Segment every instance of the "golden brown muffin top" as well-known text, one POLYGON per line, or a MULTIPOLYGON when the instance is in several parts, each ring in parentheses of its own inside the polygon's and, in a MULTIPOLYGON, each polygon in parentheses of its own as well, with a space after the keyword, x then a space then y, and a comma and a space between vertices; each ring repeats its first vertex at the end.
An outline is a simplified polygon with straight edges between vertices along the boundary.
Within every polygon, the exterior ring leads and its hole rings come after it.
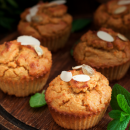
MULTIPOLYGON (((111 99, 111 91, 112 91, 108 81, 102 74, 94 70, 94 75, 90 77, 90 80, 85 82, 80 82, 73 79, 72 79, 68 82, 62 81, 59 74, 51 83, 50 83, 45 95, 45 98, 49 107, 53 108, 54 110, 59 112, 60 113, 78 116, 84 116, 98 113, 99 112, 104 109, 106 105, 108 105, 111 99)), ((73 76, 76 75, 83 74, 83 71, 80 69, 76 70, 72 70, 68 71, 71 72, 73 76)))
POLYGON ((28 22, 26 18, 29 13, 30 8, 26 9, 21 15, 21 20, 18 26, 18 29, 21 34, 26 34, 24 35, 32 34, 32 36, 34 36, 34 34, 37 39, 41 39, 41 36, 50 36, 54 35, 58 33, 59 34, 64 30, 69 27, 70 29, 72 21, 72 17, 68 14, 67 13, 67 7, 64 5, 53 4, 47 3, 41 3, 36 6, 38 6, 38 10, 36 14, 35 15, 31 17, 31 22, 28 22), (23 26, 25 27, 27 28, 23 28, 23 26))
POLYGON ((119 0, 111 0, 109 1, 105 4, 103 4, 100 6, 99 7, 96 11, 94 15, 95 24, 105 27, 107 27, 111 28, 111 27, 115 29, 115 31, 118 31, 118 29, 128 30, 128 27, 130 30, 130 4, 126 4, 122 5, 118 4, 119 0))
POLYGON ((130 43, 128 39, 128 41, 124 41, 119 38, 118 35, 120 33, 117 33, 110 29, 102 28, 98 31, 103 31, 108 33, 109 34, 113 37, 114 41, 112 42, 105 41, 101 39, 97 36, 97 32, 95 31, 89 31, 82 36, 79 43, 78 44, 74 49, 74 55, 73 55, 76 61, 80 64, 88 64, 93 67, 99 68, 100 67, 108 67, 113 66, 120 65, 130 60, 130 43))
POLYGON ((52 63, 51 54, 49 50, 48 52, 48 49, 42 46, 39 47, 41 47, 43 51, 43 55, 42 56, 38 56, 38 55, 32 46, 28 45, 27 46, 21 45, 21 43, 15 40, 13 41, 5 42, 4 44, 0 45, 0 77, 1 79, 10 80, 18 80, 23 79, 27 80, 31 79, 32 80, 35 78, 39 78, 43 76, 49 71, 50 71, 52 63))

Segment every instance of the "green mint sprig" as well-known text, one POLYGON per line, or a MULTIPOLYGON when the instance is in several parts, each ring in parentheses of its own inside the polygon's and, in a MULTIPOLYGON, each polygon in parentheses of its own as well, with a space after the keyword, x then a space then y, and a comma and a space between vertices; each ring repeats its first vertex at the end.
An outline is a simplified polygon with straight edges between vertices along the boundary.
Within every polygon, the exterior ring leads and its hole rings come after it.
POLYGON ((83 28, 91 22, 93 20, 86 18, 82 19, 77 19, 73 20, 72 25, 71 33, 72 32, 74 32, 79 30, 83 28))
POLYGON ((45 97, 45 93, 44 95, 45 91, 44 89, 42 93, 36 93, 35 95, 31 96, 30 100, 29 101, 30 107, 34 108, 38 107, 42 107, 42 106, 46 105, 45 97))
POLYGON ((107 129, 108 130, 125 130, 130 120, 130 93, 124 88, 118 84, 115 84, 112 91, 112 98, 110 103, 113 110, 109 113, 109 116, 112 118, 114 119, 108 124, 107 129))

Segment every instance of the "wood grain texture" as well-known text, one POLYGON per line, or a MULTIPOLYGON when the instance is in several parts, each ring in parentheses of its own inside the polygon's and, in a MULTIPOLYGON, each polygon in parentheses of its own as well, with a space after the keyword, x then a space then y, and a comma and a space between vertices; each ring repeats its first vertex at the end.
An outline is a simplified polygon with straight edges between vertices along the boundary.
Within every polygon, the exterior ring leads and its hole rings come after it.
POLYGON ((8 129, 15 130, 13 129, 18 130, 22 130, 16 126, 12 124, 1 116, 0 117, 0 124, 2 124, 4 126, 3 129, 8 129))
MULTIPOLYGON (((29 102, 30 96, 23 98, 18 98, 14 96, 10 96, 6 94, 4 94, 1 90, 0 93, 0 103, 3 109, 13 117, 18 120, 14 122, 9 123, 7 120, 3 119, 7 117, 5 116, 0 116, 2 119, 0 122, 5 128, 9 129, 17 127, 21 128, 23 126, 14 123, 22 123, 21 122, 25 125, 29 127, 26 128, 24 127, 22 128, 29 129, 33 129, 52 130, 64 130, 64 129, 57 125, 54 121, 50 113, 49 112, 47 105, 43 107, 34 109, 29 106, 29 102), (15 124, 16 125, 14 125, 10 124, 13 123, 15 124), (8 126, 7 124, 8 122, 8 126)), ((44 88, 45 89, 47 88, 50 81, 60 74, 62 70, 70 70, 72 66, 74 66, 77 64, 76 63, 73 58, 70 54, 70 50, 75 42, 80 38, 82 34, 86 32, 87 31, 83 31, 81 32, 75 33, 71 34, 71 35, 65 47, 57 52, 53 53, 53 64, 49 78, 47 83, 44 88)), ((109 107, 103 118, 98 125, 90 129, 91 130, 106 130, 107 128, 108 123, 112 120, 111 119, 108 115, 108 113, 111 109, 110 105, 109 107)), ((125 77, 118 81, 112 82, 111 81, 110 85, 112 88, 115 83, 119 83, 120 84, 129 91, 130 91, 130 69, 125 76, 125 77)), ((13 37, 8 36, 9 41, 11 37, 11 39, 17 35, 12 35, 13 37)), ((16 32, 13 34, 17 34, 16 32)), ((12 119, 7 119, 10 120, 12 119)))
MULTIPOLYGON (((19 129, 26 130, 35 130, 39 129, 44 130, 65 130, 56 124, 53 119, 48 109, 47 105, 43 107, 34 109, 29 106, 29 102, 30 96, 23 98, 18 98, 14 96, 9 96, 1 91, 0 92, 0 129, 3 130, 13 129, 14 130, 21 130, 19 129)), ((74 65, 75 67, 76 63, 73 58, 70 54, 70 50, 78 39, 89 29, 93 27, 87 27, 82 30, 82 31, 71 34, 71 35, 65 47, 54 53, 52 53, 53 57, 53 63, 50 75, 46 85, 45 85, 43 89, 47 89, 49 82, 55 78, 56 76, 60 74, 62 70, 70 70, 74 65)), ((73 4, 73 8, 68 9, 73 13, 74 18, 92 17, 92 13, 93 13, 97 5, 93 5, 94 1, 83 0, 83 2, 86 2, 86 4, 82 4, 77 0, 75 0, 74 6, 72 1, 68 1, 68 6, 72 6, 73 4), (89 13, 85 13, 85 11, 87 12, 89 13), (88 6, 87 4, 88 1, 88 6)), ((104 116, 97 126, 94 127, 88 130, 106 130, 108 124, 111 120, 111 119, 108 114, 111 110, 111 107, 109 106, 104 116)), ((115 83, 119 83, 121 85, 129 91, 130 91, 130 68, 125 76, 125 77, 118 81, 111 82, 110 85, 112 88, 115 83)), ((0 45, 1 44, 6 41, 9 41, 14 39, 18 36, 18 32, 15 32, 10 35, 9 35, 0 41, 0 45)), ((128 126, 127 129, 128 130, 128 126)))

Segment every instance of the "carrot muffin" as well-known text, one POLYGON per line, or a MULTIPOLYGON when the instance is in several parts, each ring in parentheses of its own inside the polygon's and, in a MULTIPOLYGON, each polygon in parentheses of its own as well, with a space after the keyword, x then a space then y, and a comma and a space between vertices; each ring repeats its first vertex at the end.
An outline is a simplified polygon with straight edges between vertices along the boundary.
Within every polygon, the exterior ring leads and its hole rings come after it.
MULTIPOLYGON (((17 40, 13 40, 13 41, 6 42, 1 45, 0 46, 0 88, 3 92, 8 94, 10 95, 14 95, 18 97, 24 97, 37 92, 43 89, 43 87, 46 83, 47 79, 48 79, 51 68, 52 62, 51 54, 46 47, 41 46, 37 47, 38 46, 33 47, 31 44, 25 45, 21 45, 22 43, 17 40), (42 49, 39 51, 40 50, 36 49, 40 47, 42 49)), ((27 43, 29 42, 28 40, 27 43)))
POLYGON ((62 71, 61 75, 58 75, 49 85, 45 94, 45 98, 49 108, 51 114, 56 123, 62 127, 69 129, 79 129, 79 130, 83 129, 87 129, 92 127, 96 125, 101 119, 103 117, 106 110, 110 102, 111 98, 111 91, 112 91, 108 81, 102 74, 96 71, 90 67, 85 65, 84 64, 82 69, 82 66, 74 67, 73 69, 75 70, 66 71, 62 71), (85 68, 85 73, 84 71, 85 68))
POLYGON ((98 31, 89 31, 82 36, 79 43, 78 43, 74 49, 74 53, 73 55, 78 65, 79 64, 87 64, 95 68, 96 68, 96 70, 101 72, 104 75, 110 80, 117 80, 122 78, 126 73, 129 67, 130 62, 130 43, 128 39, 119 33, 117 33, 110 29, 102 28, 98 31))
POLYGON ((126 0, 111 0, 105 4, 100 5, 96 11, 94 15, 94 23, 96 28, 99 29, 100 27, 104 27, 113 29, 113 30, 125 35, 126 37, 130 39, 130 1, 126 0))
POLYGON ((67 41, 71 31, 72 16, 67 13, 67 8, 65 5, 61 4, 60 5, 56 3, 41 3, 31 8, 26 9, 21 15, 21 19, 18 26, 18 30, 21 35, 30 35, 40 40, 42 45, 47 47, 49 50, 53 51, 57 51, 58 49, 63 47, 67 41))

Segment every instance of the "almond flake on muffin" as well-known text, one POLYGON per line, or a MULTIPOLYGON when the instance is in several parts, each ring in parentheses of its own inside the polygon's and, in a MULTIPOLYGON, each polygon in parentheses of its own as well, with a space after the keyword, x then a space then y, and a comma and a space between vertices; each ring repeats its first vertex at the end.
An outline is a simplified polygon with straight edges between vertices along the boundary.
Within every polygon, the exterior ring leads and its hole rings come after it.
POLYGON ((129 41, 125 36, 119 33, 117 35, 121 40, 125 41, 129 41))
POLYGON ((79 75, 72 76, 72 73, 71 72, 63 71, 61 73, 60 77, 63 81, 68 82, 72 79, 76 81, 83 82, 89 81, 91 76, 93 76, 95 72, 94 72, 93 68, 90 67, 90 66, 83 64, 83 65, 72 67, 72 69, 77 69, 75 70, 80 69, 82 69, 83 74, 79 74, 79 75))
POLYGON ((66 0, 59 0, 61 1, 57 0, 55 1, 50 2, 45 6, 48 7, 55 6, 56 5, 65 4, 66 2, 66 0))
POLYGON ((78 69, 82 68, 83 73, 90 76, 94 75, 94 69, 87 65, 83 64, 83 65, 72 67, 72 69, 78 69))
POLYGON ((119 0, 118 3, 118 5, 125 5, 130 4, 130 1, 128 0, 119 0))
POLYGON ((98 31, 97 34, 98 37, 103 40, 109 42, 113 42, 114 40, 114 39, 111 35, 106 32, 102 31, 98 31))
POLYGON ((124 12, 127 8, 126 6, 124 6, 117 8, 114 12, 114 14, 119 14, 124 12))
POLYGON ((38 10, 39 5, 36 5, 32 7, 29 9, 29 14, 25 15, 27 16, 25 17, 28 22, 31 22, 31 18, 36 15, 36 14, 38 10))
POLYGON ((71 72, 63 71, 62 70, 60 77, 63 81, 68 82, 72 79, 72 73, 71 72))
POLYGON ((39 56, 42 56, 43 55, 43 51, 40 47, 40 41, 37 39, 31 36, 27 36, 23 35, 25 36, 19 36, 17 39, 18 42, 21 42, 21 45, 32 45, 30 46, 34 47, 35 50, 39 56))

